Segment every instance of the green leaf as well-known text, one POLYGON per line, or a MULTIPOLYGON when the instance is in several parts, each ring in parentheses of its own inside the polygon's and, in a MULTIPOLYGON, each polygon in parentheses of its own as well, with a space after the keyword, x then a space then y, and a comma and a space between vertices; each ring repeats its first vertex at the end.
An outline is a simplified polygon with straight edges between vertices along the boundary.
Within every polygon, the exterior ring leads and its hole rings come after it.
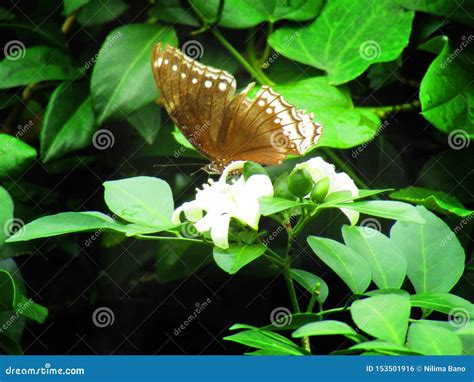
POLYGON ((218 247, 214 247, 213 254, 214 259, 218 266, 226 272, 230 274, 235 274, 243 267, 264 254, 266 250, 266 246, 258 244, 260 245, 233 245, 227 249, 223 249, 218 247))
POLYGON ((268 0, 264 1, 256 0, 225 0, 221 16, 217 21, 217 11, 219 7, 219 0, 190 0, 190 4, 202 14, 204 15, 206 19, 212 22, 218 21, 219 25, 230 28, 248 28, 259 24, 265 21, 274 22, 284 19, 298 21, 308 20, 316 16, 323 4, 323 0, 293 0, 289 1, 283 0, 268 0))
POLYGON ((46 46, 35 46, 30 48, 20 50, 18 55, 10 57, 8 56, 0 62, 0 89, 5 89, 23 85, 31 84, 49 80, 70 80, 78 78, 81 74, 79 70, 73 66, 70 57, 58 49, 46 46))
POLYGON ((129 24, 116 29, 108 35, 100 51, 107 52, 99 55, 93 70, 91 81, 91 91, 95 110, 99 125, 108 119, 124 119, 131 113, 138 110, 153 101, 158 95, 151 70, 150 59, 152 47, 160 41, 166 44, 177 45, 177 36, 172 28, 158 25, 146 24, 129 24))
POLYGON ((16 303, 15 309, 18 313, 25 317, 30 319, 40 324, 45 322, 47 318, 49 313, 47 308, 41 305, 35 303, 32 299, 28 299, 21 295, 20 301, 16 303))
POLYGON ((247 346, 270 351, 275 351, 289 355, 303 355, 304 353, 298 347, 298 346, 286 338, 276 333, 258 329, 254 330, 246 330, 233 335, 222 338, 225 340, 236 342, 247 346))
POLYGON ((149 16, 157 18, 159 20, 167 22, 173 24, 180 24, 192 26, 197 28, 201 24, 199 20, 194 14, 187 9, 181 5, 181 0, 156 0, 154 5, 149 11, 149 16))
POLYGON ((19 139, 10 135, 4 134, 0 134, 0 179, 11 178, 12 175, 21 172, 35 160, 37 155, 36 150, 19 139))
POLYGON ((447 314, 451 316, 455 316, 461 314, 466 317, 474 318, 474 305, 470 302, 458 296, 447 293, 418 293, 410 297, 411 303, 412 306, 430 309, 447 314))
POLYGON ((107 229, 124 232, 126 231, 126 226, 119 224, 107 215, 97 212, 65 212, 54 215, 45 216, 28 223, 7 240, 7 243, 25 241, 41 238, 86 231, 103 230, 107 229))
POLYGON ((302 203, 297 201, 276 197, 261 197, 259 199, 260 211, 262 215, 267 216, 295 207, 302 205, 302 203))
POLYGON ((425 206, 427 208, 436 212, 448 215, 453 214, 463 217, 469 216, 474 213, 474 211, 465 209, 463 205, 455 198, 443 192, 431 190, 425 188, 412 186, 394 192, 390 194, 391 198, 425 206))
POLYGON ((463 274, 465 257, 463 249, 455 235, 447 225, 438 217, 421 206, 417 206, 417 210, 427 224, 419 224, 399 221, 392 227, 390 236, 401 250, 407 260, 407 274, 417 293, 426 292, 449 292, 463 274))
POLYGON ((369 227, 356 227, 344 226, 342 231, 345 243, 360 255, 365 258, 371 269, 372 273, 372 278, 377 286, 382 289, 393 288, 400 288, 406 276, 407 262, 400 250, 395 243, 379 231, 369 227))
POLYGON ((354 107, 349 91, 345 88, 337 87, 330 85, 326 77, 314 77, 281 85, 275 86, 275 91, 279 92, 290 102, 299 108, 307 110, 315 114, 315 120, 324 125, 324 132, 317 146, 323 146, 339 148, 348 148, 357 146, 373 138, 381 125, 381 120, 376 114, 368 110, 354 107))
POLYGON ((327 197, 325 202, 317 208, 324 208, 331 207, 336 204, 339 203, 351 201, 361 199, 389 191, 394 189, 389 189, 371 190, 359 189, 359 196, 354 196, 349 192, 341 191, 343 192, 336 192, 332 193, 327 197))
POLYGON ((461 3, 449 0, 396 0, 396 2, 404 7, 404 8, 416 11, 424 12, 453 20, 464 24, 473 27, 474 25, 472 14, 474 14, 474 3, 470 1, 464 1, 461 3))
POLYGON ((462 342, 458 335, 449 330, 436 326, 424 323, 412 323, 409 328, 407 343, 410 348, 424 355, 462 355, 462 342))
POLYGON ((68 16, 75 12, 88 3, 89 3, 90 0, 65 0, 63 1, 64 5, 64 12, 66 16, 68 16))
MULTIPOLYGON (((445 38, 445 45, 442 51, 434 60, 428 69, 420 85, 420 98, 423 116, 438 129, 447 133, 455 131, 460 134, 458 143, 455 136, 450 136, 449 142, 451 146, 457 147, 462 144, 467 145, 469 136, 474 137, 474 126, 472 114, 472 108, 474 104, 474 72, 469 68, 474 59, 474 51, 468 48, 469 44, 467 40, 462 41, 460 47, 453 48, 447 38, 445 38)), ((472 35, 468 38, 472 40, 472 35)))
POLYGON ((349 81, 359 76, 373 63, 391 61, 397 58, 408 43, 414 12, 404 10, 391 1, 382 1, 373 3, 369 8, 364 0, 332 0, 326 4, 318 18, 308 26, 298 27, 282 27, 270 36, 269 42, 274 49, 283 55, 296 61, 327 71, 329 82, 335 84, 341 84, 349 81), (380 23, 380 20, 390 20, 390 24, 380 23))
POLYGON ((8 237, 8 227, 13 220, 13 214, 14 208, 13 201, 8 192, 4 188, 0 186, 0 252, 2 248, 5 241, 8 237))
POLYGON ((292 334, 292 337, 297 338, 305 337, 310 336, 333 335, 342 335, 352 339, 359 337, 359 334, 351 327, 346 323, 334 320, 326 320, 324 321, 314 322, 305 325, 301 327, 292 334))
POLYGON ((278 307, 275 311, 273 322, 270 324, 260 328, 264 330, 279 331, 295 330, 302 326, 316 321, 320 321, 322 316, 317 313, 298 313, 278 316, 278 307))
POLYGON ((156 103, 152 102, 139 110, 130 115, 127 120, 140 134, 148 144, 153 144, 156 138, 158 133, 161 126, 161 109, 156 103))
POLYGON ((377 351, 381 353, 394 355, 399 354, 405 355, 412 354, 418 354, 408 347, 391 342, 376 340, 370 341, 357 344, 348 349, 355 350, 373 350, 377 351))
POLYGON ((292 278, 296 281, 312 295, 316 290, 320 290, 317 299, 321 304, 327 299, 329 292, 328 286, 326 282, 321 278, 311 273, 304 270, 297 269, 291 268, 291 274, 292 278))
POLYGON ((371 273, 370 268, 364 258, 348 247, 336 241, 330 239, 310 236, 307 240, 314 253, 343 280, 353 293, 363 293, 369 285, 371 280, 371 273))
POLYGON ((378 339, 396 343, 402 345, 405 341, 410 313, 410 299, 406 296, 395 294, 384 294, 358 300, 353 303, 351 307, 351 314, 352 318, 358 327, 362 330, 378 339))
POLYGON ((66 82, 57 87, 51 96, 47 107, 44 116, 40 134, 41 154, 42 161, 46 162, 59 158, 73 151, 81 149, 88 146, 92 140, 92 136, 96 127, 91 100, 87 83, 72 83, 66 82))
POLYGON ((10 310, 14 307, 16 299, 16 290, 15 281, 7 270, 0 269, 0 291, 1 289, 0 298, 0 310, 10 310))
POLYGON ((103 24, 111 21, 117 18, 127 10, 129 6, 124 0, 101 0, 99 1, 90 1, 81 8, 78 14, 77 19, 80 24, 84 26, 91 26, 103 24))
POLYGON ((374 216, 406 222, 411 222, 423 224, 425 220, 421 217, 416 208, 407 203, 392 201, 361 201, 363 202, 345 203, 338 203, 334 205, 334 207, 341 208, 345 208, 369 215, 374 216))
POLYGON ((0 348, 2 348, 7 354, 12 355, 22 355, 23 351, 20 344, 12 338, 4 333, 0 332, 0 348))
POLYGON ((170 186, 162 179, 151 177, 142 176, 114 181, 109 181, 104 183, 105 190, 104 195, 105 202, 111 211, 122 218, 130 222, 141 224, 150 227, 155 227, 158 229, 166 229, 175 225, 170 221, 174 210, 174 205, 172 193, 170 186))

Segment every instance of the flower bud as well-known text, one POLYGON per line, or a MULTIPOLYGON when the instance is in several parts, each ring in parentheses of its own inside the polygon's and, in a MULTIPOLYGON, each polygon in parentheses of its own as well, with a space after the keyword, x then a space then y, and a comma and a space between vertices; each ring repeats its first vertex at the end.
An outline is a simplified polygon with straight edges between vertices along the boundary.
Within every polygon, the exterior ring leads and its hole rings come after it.
POLYGON ((287 177, 288 186, 289 190, 295 195, 299 197, 303 197, 310 193, 313 187, 313 180, 308 170, 302 168, 293 170, 291 174, 287 177))
POLYGON ((268 174, 264 167, 259 164, 255 162, 250 161, 246 161, 243 167, 243 171, 244 179, 247 180, 253 175, 260 174, 267 175, 268 177, 268 174))
POLYGON ((329 190, 330 182, 330 178, 326 177, 317 182, 314 187, 312 191, 310 196, 312 200, 319 203, 323 202, 327 195, 329 190))

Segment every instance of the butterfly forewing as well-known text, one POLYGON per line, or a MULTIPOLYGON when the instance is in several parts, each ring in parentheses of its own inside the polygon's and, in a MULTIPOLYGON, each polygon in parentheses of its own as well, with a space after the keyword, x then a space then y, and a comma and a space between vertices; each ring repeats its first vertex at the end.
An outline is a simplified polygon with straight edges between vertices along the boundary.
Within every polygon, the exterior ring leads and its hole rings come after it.
POLYGON ((312 121, 314 115, 299 110, 284 100, 282 96, 267 86, 263 86, 252 99, 248 95, 254 84, 250 85, 240 93, 234 96, 236 85, 234 77, 228 73, 202 64, 188 57, 176 48, 168 46, 164 49, 159 43, 152 53, 152 66, 155 80, 159 89, 162 102, 173 121, 180 129, 189 141, 202 153, 211 159, 216 167, 220 170, 229 163, 235 160, 250 160, 267 165, 274 165, 280 163, 289 155, 303 154, 307 149, 317 143, 322 129, 320 125, 312 121))

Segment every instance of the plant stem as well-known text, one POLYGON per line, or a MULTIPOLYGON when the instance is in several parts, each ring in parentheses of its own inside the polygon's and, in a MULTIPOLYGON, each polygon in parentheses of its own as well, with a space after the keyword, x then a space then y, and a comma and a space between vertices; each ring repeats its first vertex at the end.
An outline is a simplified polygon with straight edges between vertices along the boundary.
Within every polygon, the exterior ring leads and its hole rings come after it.
POLYGON ((345 172, 352 178, 359 188, 368 189, 369 189, 369 187, 351 168, 330 149, 328 148, 322 148, 323 152, 333 161, 345 172))
MULTIPOLYGON (((271 50, 271 48, 269 44, 268 43, 268 38, 267 38, 265 47, 264 51, 260 60, 261 65, 262 64, 264 63, 268 60, 271 50)), ((268 37, 273 33, 274 29, 274 23, 270 21, 271 22, 268 22, 267 36, 268 37)))
POLYGON ((140 239, 147 240, 153 240, 160 241, 158 240, 169 241, 183 241, 199 243, 203 243, 205 244, 206 242, 202 240, 189 238, 183 237, 153 236, 145 235, 135 235, 135 237, 140 239))
POLYGON ((359 107, 357 108, 374 112, 382 118, 386 117, 386 115, 393 112, 408 111, 418 110, 420 107, 420 101, 418 100, 411 101, 413 102, 402 104, 377 107, 359 107))
POLYGON ((62 33, 67 34, 71 28, 73 24, 76 19, 77 15, 78 14, 74 13, 67 17, 63 24, 61 28, 62 33))

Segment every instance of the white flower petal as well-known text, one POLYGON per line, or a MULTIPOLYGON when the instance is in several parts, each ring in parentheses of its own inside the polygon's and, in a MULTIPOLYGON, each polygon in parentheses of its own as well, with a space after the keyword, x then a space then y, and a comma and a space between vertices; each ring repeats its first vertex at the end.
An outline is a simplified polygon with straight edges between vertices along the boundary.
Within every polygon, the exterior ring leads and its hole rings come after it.
POLYGON ((343 191, 350 191, 353 196, 359 196, 359 191, 353 180, 345 173, 339 173, 334 175, 334 176, 330 178, 330 185, 328 195, 334 192, 343 191))
POLYGON ((335 166, 325 161, 320 157, 316 157, 304 162, 299 164, 294 167, 298 169, 302 168, 307 170, 311 175, 315 183, 324 178, 327 177, 331 178, 332 176, 336 175, 335 166))
POLYGON ((196 222, 194 224, 196 229, 200 232, 205 232, 210 230, 214 224, 214 222, 219 216, 218 214, 208 213, 205 216, 196 222))
POLYGON ((228 214, 224 214, 214 219, 214 221, 211 230, 211 238, 215 245, 221 248, 225 249, 229 247, 228 240, 228 234, 231 216, 228 214))
POLYGON ((272 183, 270 179, 267 175, 261 174, 256 174, 249 177, 245 184, 244 192, 248 193, 252 195, 257 198, 267 196, 273 196, 273 187, 272 183))
POLYGON ((241 161, 235 161, 230 163, 224 170, 219 180, 220 182, 224 182, 225 183, 230 172, 243 169, 244 165, 246 161, 239 160, 241 161))
POLYGON ((351 224, 351 226, 353 226, 358 222, 360 215, 358 211, 351 210, 346 208, 341 208, 340 210, 347 216, 351 224))

